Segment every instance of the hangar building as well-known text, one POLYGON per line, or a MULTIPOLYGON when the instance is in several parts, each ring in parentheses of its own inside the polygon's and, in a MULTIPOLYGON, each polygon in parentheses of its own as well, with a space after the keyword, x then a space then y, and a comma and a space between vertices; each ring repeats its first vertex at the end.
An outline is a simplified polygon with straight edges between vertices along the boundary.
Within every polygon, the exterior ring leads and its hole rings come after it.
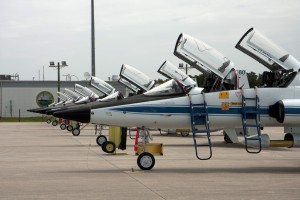
MULTIPOLYGON (((42 106, 39 100, 41 96, 46 96, 52 101, 57 101, 57 81, 29 81, 7 80, 0 80, 0 118, 5 117, 23 117, 31 117, 40 116, 39 114, 33 113, 27 111, 28 109, 37 108, 42 106)), ((60 89, 62 93, 65 87, 66 88, 73 90, 76 83, 81 85, 86 86, 91 89, 100 96, 102 96, 101 92, 98 91, 91 87, 87 81, 60 81, 60 89)), ((122 92, 124 96, 127 96, 128 92, 126 88, 123 85, 116 81, 106 81, 111 85, 118 91, 122 92)))

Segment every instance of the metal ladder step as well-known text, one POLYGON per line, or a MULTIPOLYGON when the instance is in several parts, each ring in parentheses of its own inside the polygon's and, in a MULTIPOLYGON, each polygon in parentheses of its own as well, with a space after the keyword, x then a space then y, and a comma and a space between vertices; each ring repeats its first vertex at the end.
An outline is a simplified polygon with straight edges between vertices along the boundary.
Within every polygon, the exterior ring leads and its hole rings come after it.
MULTIPOLYGON (((207 105, 204 98, 204 104, 202 105, 196 105, 198 106, 193 105, 191 98, 190 101, 190 105, 191 113, 190 111, 191 121, 191 125, 195 150, 196 156, 199 160, 207 160, 211 158, 212 156, 212 152, 210 136, 210 131, 209 122, 208 118, 207 105), (207 152, 208 150, 208 155, 205 156, 201 155, 200 157, 200 152, 202 153, 203 152, 203 148, 205 148, 207 152), (198 125, 205 125, 205 129, 197 129, 195 126, 198 125), (204 138, 197 138, 197 136, 204 136, 207 140, 206 142, 202 140, 204 140, 204 138), (201 144, 200 144, 196 141, 198 140, 196 139, 201 140, 201 144), (196 112, 195 109, 199 109, 200 111, 201 112, 196 112), (198 133, 206 133, 204 134, 196 134, 198 133), (204 110, 205 112, 202 111, 204 110)), ((203 96, 204 97, 204 93, 203 96)))
POLYGON ((249 153, 260 153, 262 148, 261 145, 261 135, 260 128, 261 130, 260 123, 260 113, 259 98, 257 94, 257 92, 255 98, 251 97, 245 97, 242 90, 242 122, 244 134, 245 144, 246 151, 249 153), (248 141, 257 141, 259 145, 258 149, 254 150, 250 150, 249 147, 248 141), (256 130, 257 134, 255 135, 250 135, 249 136, 247 127, 251 127, 256 128, 256 130), (255 101, 255 108, 247 106, 246 102, 251 102, 255 101), (255 120, 255 124, 251 123, 247 123, 247 119, 250 119, 255 120))

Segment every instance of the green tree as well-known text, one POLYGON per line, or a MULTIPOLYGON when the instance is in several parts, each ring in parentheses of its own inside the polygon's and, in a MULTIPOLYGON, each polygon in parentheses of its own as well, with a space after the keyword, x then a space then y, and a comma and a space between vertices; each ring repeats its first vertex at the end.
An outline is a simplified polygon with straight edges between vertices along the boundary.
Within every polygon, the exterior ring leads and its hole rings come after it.
POLYGON ((259 85, 260 77, 254 72, 249 72, 251 73, 247 73, 247 75, 249 83, 250 88, 254 88, 254 87, 259 85))
POLYGON ((195 75, 195 79, 196 77, 198 87, 204 87, 205 75, 203 74, 199 74, 201 75, 195 75))

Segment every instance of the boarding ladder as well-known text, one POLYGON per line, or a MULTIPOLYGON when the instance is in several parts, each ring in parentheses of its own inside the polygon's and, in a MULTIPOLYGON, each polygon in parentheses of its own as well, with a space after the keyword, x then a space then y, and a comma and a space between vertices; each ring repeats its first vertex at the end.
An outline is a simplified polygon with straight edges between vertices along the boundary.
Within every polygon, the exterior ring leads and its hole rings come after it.
POLYGON ((212 156, 212 149, 210 135, 210 130, 208 113, 207 106, 205 99, 205 95, 203 94, 204 103, 202 104, 193 104, 190 96, 190 107, 191 125, 193 136, 194 144, 195 148, 196 156, 199 160, 207 160, 211 158, 212 156), (204 148, 208 148, 208 155, 206 156, 200 156, 198 152, 198 149, 200 153, 200 147, 202 151, 204 148), (197 143, 197 137, 200 141, 200 136, 202 140, 203 139, 206 138, 208 142, 205 142, 201 141, 201 143, 197 143), (205 129, 198 129, 197 130, 196 125, 205 125, 205 129))
POLYGON ((255 88, 255 93, 256 91, 255 97, 245 97, 243 90, 242 91, 242 123, 244 135, 246 152, 250 153, 260 153, 261 151, 262 145, 261 136, 260 115, 260 111, 259 98, 257 94, 257 88, 255 88), (252 127, 256 128, 257 134, 253 135, 249 134, 248 128, 250 128, 252 127), (251 147, 251 142, 256 144, 257 145, 258 143, 258 149, 250 150, 249 147, 251 147), (246 104, 251 102, 255 102, 255 106, 249 106, 246 104), (253 123, 248 123, 247 120, 251 120, 252 122, 253 123))

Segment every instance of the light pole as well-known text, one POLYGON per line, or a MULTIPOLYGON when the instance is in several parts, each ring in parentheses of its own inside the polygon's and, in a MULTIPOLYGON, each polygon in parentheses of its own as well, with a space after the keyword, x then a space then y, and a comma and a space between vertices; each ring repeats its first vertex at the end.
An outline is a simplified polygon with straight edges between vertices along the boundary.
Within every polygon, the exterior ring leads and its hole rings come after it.
POLYGON ((186 75, 188 75, 188 69, 194 68, 192 66, 188 66, 188 65, 187 63, 185 67, 184 64, 185 63, 179 63, 179 69, 185 69, 186 75))
MULTIPOLYGON (((52 67, 57 68, 58 72, 58 92, 60 92, 60 69, 61 67, 65 67, 68 66, 66 62, 67 61, 61 61, 61 64, 59 61, 56 66, 54 61, 50 61, 50 66, 48 67, 52 67)), ((58 97, 58 101, 59 103, 59 99, 58 97)))

